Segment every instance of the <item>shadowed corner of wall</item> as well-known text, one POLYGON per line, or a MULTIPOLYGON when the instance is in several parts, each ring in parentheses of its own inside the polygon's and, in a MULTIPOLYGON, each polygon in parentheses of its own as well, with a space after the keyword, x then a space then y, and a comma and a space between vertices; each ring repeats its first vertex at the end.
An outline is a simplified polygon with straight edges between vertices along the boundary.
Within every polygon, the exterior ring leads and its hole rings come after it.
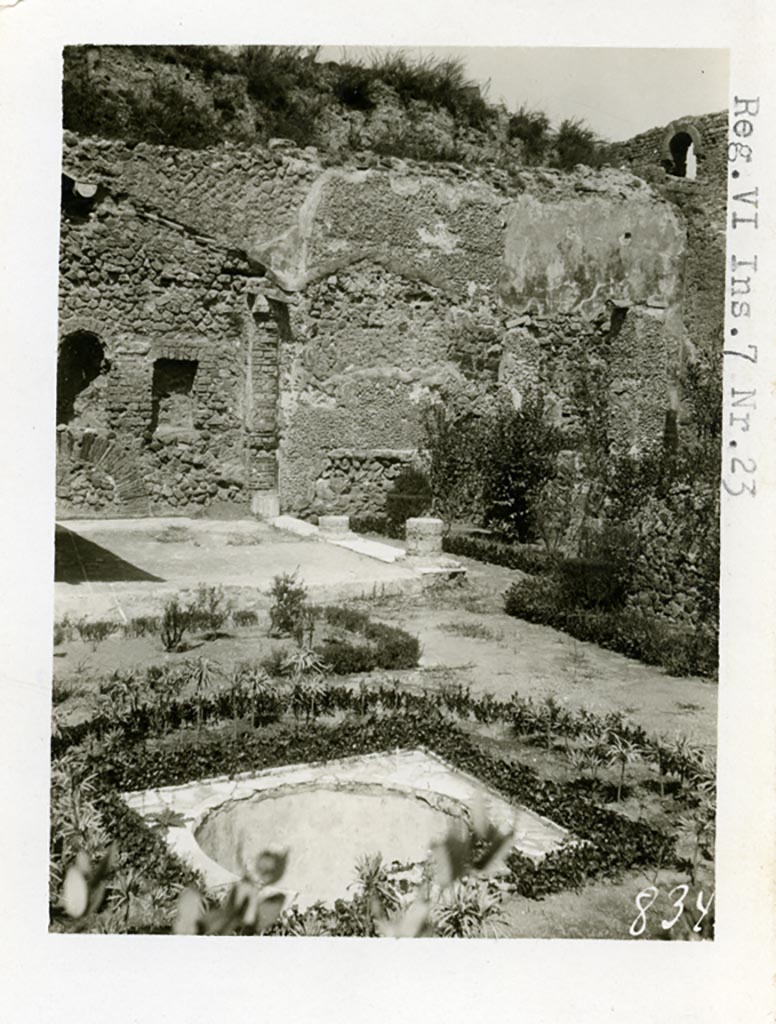
POLYGON ((55 533, 55 564, 54 581, 75 584, 87 582, 164 582, 164 580, 126 561, 110 551, 57 523, 55 533))

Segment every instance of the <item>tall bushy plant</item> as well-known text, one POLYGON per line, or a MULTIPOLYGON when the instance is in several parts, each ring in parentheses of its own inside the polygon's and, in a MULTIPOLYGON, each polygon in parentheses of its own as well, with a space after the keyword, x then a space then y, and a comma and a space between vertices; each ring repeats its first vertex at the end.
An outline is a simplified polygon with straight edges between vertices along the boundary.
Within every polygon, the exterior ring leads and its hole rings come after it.
POLYGON ((516 113, 510 116, 508 126, 508 135, 510 139, 519 139, 522 144, 522 159, 528 165, 540 164, 544 159, 551 141, 549 117, 543 112, 530 110, 523 104, 516 113))
POLYGON ((179 650, 183 643, 185 633, 190 624, 192 612, 191 607, 183 607, 177 596, 170 599, 165 606, 160 626, 160 633, 164 648, 168 652, 179 650))
POLYGON ((571 170, 580 163, 598 169, 605 160, 605 150, 601 141, 592 130, 580 119, 565 119, 561 124, 555 136, 553 165, 563 170, 571 170))
POLYGON ((293 572, 280 574, 274 577, 271 591, 272 603, 270 610, 271 633, 276 636, 294 635, 303 621, 306 606, 307 592, 306 588, 293 572))
POLYGON ((528 395, 518 410, 502 406, 488 424, 482 447, 484 521, 486 526, 492 526, 522 542, 533 540, 538 531, 534 503, 542 486, 555 475, 557 455, 562 446, 561 430, 547 421, 543 396, 537 393, 528 395))
POLYGON ((482 514, 482 462, 480 455, 482 432, 479 420, 469 413, 460 414, 450 402, 439 402, 426 407, 423 416, 424 446, 428 454, 428 477, 432 493, 432 510, 448 522, 455 520, 478 521, 482 514))

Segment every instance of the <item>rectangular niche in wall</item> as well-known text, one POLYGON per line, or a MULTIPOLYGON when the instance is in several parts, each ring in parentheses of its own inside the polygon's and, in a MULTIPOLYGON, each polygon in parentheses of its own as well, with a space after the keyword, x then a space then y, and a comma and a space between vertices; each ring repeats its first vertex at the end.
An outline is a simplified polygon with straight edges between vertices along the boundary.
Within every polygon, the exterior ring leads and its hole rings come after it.
POLYGON ((194 410, 193 387, 198 365, 196 360, 162 358, 154 361, 152 387, 152 431, 175 429, 191 430, 194 426, 194 410))

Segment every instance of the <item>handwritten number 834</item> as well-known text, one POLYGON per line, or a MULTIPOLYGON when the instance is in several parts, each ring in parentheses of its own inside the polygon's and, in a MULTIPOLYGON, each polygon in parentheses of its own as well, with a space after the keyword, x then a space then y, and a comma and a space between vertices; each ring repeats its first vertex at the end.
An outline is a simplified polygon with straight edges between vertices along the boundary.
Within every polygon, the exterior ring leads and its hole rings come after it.
MULTIPOLYGON (((656 886, 649 886, 636 895, 635 901, 639 912, 629 929, 629 934, 634 937, 638 937, 645 933, 647 922, 647 912, 654 903, 660 893, 656 886)), ((684 883, 672 888, 668 894, 670 900, 677 893, 678 897, 673 904, 676 911, 675 916, 661 921, 661 925, 664 930, 669 930, 679 921, 686 909, 686 901, 690 887, 684 883)), ((695 905, 701 915, 693 926, 693 931, 697 933, 701 932, 701 923, 709 911, 714 897, 712 892, 707 904, 703 902, 703 893, 701 889, 698 893, 695 905)))

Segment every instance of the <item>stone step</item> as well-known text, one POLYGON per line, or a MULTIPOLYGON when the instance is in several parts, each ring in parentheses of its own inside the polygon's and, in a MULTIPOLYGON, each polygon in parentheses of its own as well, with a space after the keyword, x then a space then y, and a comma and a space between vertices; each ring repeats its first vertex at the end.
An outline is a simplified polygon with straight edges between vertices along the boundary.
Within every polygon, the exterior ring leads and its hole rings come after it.
POLYGON ((387 563, 393 563, 403 559, 406 553, 404 549, 365 538, 354 534, 350 537, 330 540, 331 543, 363 555, 374 558, 387 563))
POLYGON ((290 515, 280 515, 270 520, 271 524, 275 527, 301 537, 318 537, 319 531, 316 525, 290 515))

